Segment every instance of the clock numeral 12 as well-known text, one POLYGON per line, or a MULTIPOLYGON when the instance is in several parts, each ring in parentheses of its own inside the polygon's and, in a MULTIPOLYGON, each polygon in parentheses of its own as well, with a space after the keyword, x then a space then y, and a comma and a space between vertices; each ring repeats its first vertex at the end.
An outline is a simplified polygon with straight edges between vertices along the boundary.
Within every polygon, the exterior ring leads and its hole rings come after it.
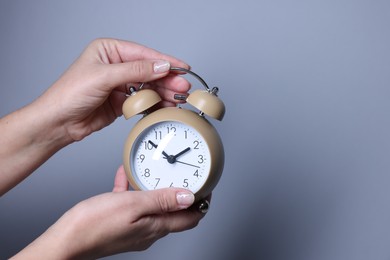
POLYGON ((167 127, 167 132, 169 135, 170 131, 171 131, 175 133, 176 132, 176 128, 172 126, 173 127, 167 127))

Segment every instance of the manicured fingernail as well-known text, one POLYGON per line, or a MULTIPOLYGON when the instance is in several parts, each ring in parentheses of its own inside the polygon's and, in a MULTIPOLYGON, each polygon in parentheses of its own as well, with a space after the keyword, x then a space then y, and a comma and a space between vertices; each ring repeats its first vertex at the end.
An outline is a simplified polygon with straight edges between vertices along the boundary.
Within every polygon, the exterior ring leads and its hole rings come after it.
POLYGON ((169 71, 170 67, 170 63, 167 61, 163 60, 159 60, 154 63, 154 72, 157 73, 163 73, 169 71))
POLYGON ((194 195, 190 192, 179 192, 176 194, 176 198, 180 208, 184 209, 187 208, 193 204, 195 199, 194 195))

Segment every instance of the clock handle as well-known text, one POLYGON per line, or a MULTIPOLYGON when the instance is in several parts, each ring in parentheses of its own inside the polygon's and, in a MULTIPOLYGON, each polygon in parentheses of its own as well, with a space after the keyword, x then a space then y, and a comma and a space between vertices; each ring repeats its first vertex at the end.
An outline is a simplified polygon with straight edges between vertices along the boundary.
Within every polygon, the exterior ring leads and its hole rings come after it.
POLYGON ((191 75, 198 79, 203 85, 207 91, 210 91, 210 89, 206 82, 197 74, 194 72, 190 70, 178 67, 171 67, 170 70, 173 71, 178 71, 190 74, 191 75))

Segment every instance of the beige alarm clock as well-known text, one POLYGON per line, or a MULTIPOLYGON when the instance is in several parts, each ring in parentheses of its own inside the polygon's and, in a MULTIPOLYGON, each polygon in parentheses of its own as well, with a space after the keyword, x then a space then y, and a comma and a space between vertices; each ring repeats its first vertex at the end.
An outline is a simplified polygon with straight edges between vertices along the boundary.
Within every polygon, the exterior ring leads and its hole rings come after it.
MULTIPOLYGON (((159 109, 149 114, 147 110, 162 100, 155 91, 148 89, 142 89, 143 83, 137 91, 131 87, 130 94, 124 103, 122 108, 124 116, 127 119, 141 113, 144 115, 135 125, 129 134, 125 144, 123 156, 124 168, 131 186, 135 190, 151 190, 169 187, 178 187, 188 189, 194 193, 196 201, 203 200, 216 186, 221 176, 224 165, 224 149, 220 136, 214 126, 207 120, 207 116, 221 121, 225 113, 225 104, 217 97, 218 88, 210 89, 202 78, 192 71, 181 68, 171 68, 171 71, 177 71, 195 76, 204 86, 206 90, 195 90, 187 96, 175 95, 175 99, 186 99, 187 103, 199 111, 195 111, 179 107, 168 107, 159 109)), ((200 206, 207 211, 208 202, 200 206)))

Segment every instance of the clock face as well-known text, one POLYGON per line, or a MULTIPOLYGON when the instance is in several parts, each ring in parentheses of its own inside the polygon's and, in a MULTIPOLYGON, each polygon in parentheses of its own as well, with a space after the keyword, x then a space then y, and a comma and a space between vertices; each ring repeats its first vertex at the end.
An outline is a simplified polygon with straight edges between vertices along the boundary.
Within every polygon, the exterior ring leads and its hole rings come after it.
POLYGON ((154 124, 146 129, 138 136, 133 145, 130 155, 130 163, 131 171, 136 182, 139 187, 144 190, 150 190, 169 187, 177 187, 189 189, 194 193, 201 189, 209 176, 211 161, 210 151, 206 142, 202 136, 193 128, 180 122, 172 121, 165 121, 154 124))

